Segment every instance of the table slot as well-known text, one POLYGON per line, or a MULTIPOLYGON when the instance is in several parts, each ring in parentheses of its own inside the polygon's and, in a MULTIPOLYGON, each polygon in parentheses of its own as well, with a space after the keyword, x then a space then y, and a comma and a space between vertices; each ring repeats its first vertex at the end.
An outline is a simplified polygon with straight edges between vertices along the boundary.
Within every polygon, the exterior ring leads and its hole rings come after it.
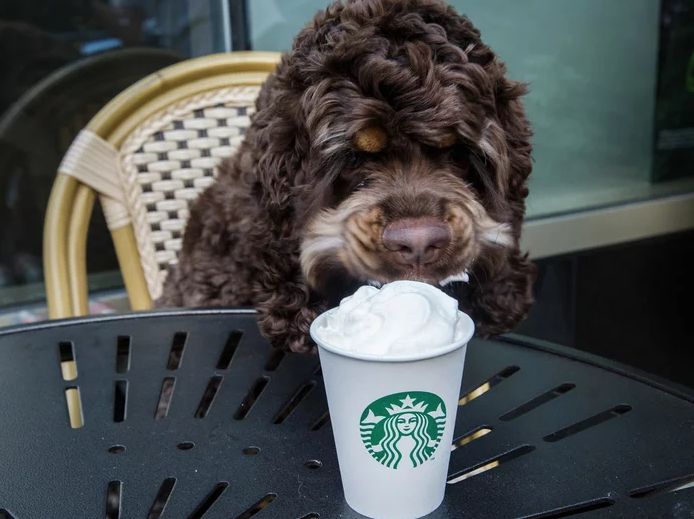
POLYGON ((456 471, 448 476, 447 484, 455 484, 497 467, 502 464, 509 462, 515 459, 528 454, 534 451, 535 447, 531 445, 522 445, 511 450, 465 469, 456 471))
POLYGON ((296 408, 309 394, 314 389, 316 382, 310 379, 309 381, 302 383, 295 393, 292 396, 283 406, 277 415, 273 418, 272 423, 276 425, 282 424, 292 413, 296 408))
POLYGON ((174 371, 179 368, 183 359, 186 344, 188 337, 188 333, 184 331, 174 332, 167 364, 167 370, 174 371))
POLYGON ((128 380, 117 380, 114 385, 113 415, 113 421, 117 423, 123 422, 126 418, 127 414, 128 392, 128 380))
POLYGON ((107 487, 106 496, 105 519, 120 519, 121 513, 122 483, 121 481, 110 481, 107 487))
POLYGON ((656 496, 656 495, 671 492, 677 492, 689 489, 694 489, 694 474, 689 474, 689 475, 662 481, 629 491, 629 496, 636 499, 641 499, 656 496))
POLYGON ((116 374, 124 374, 128 372, 130 368, 130 358, 132 337, 129 335, 118 335, 116 345, 116 374))
POLYGON ((165 377, 162 382, 160 394, 156 409, 154 415, 154 419, 163 419, 167 416, 175 388, 176 378, 174 377, 165 377))
POLYGON ((633 408, 628 405, 619 405, 610 409, 585 419, 572 424, 543 437, 543 440, 547 442, 555 442, 576 434, 607 421, 630 412, 633 408))
POLYGON ((175 487, 177 479, 173 477, 169 477, 164 480, 158 491, 148 515, 146 519, 160 519, 165 510, 170 497, 175 487))
POLYGON ((564 383, 536 397, 505 413, 499 417, 499 421, 510 421, 532 411, 537 408, 565 394, 574 389, 576 385, 572 383, 564 383))
POLYGON ((84 417, 79 388, 80 387, 74 386, 66 388, 65 393, 70 425, 74 429, 81 428, 84 424, 84 417))
POLYGON ((229 334, 221 354, 217 363, 216 368, 220 370, 224 370, 228 369, 243 337, 244 333, 242 330, 232 330, 229 334))
POLYGON ((475 440, 484 436, 492 432, 493 428, 487 425, 482 425, 455 438, 454 439, 451 446, 451 451, 454 451, 459 448, 470 443, 475 440))
POLYGON ((268 493, 259 500, 235 517, 235 519, 250 519, 257 514, 271 505, 272 502, 277 498, 277 494, 273 493, 268 493))
POLYGON ((200 419, 206 417, 213 403, 223 381, 223 376, 219 375, 213 375, 210 379, 195 414, 195 417, 200 419))
POLYGON ((63 380, 70 381, 77 379, 77 366, 74 353, 74 345, 72 341, 61 341, 59 344, 59 350, 61 369, 63 380))
POLYGON ((244 398, 234 415, 234 420, 243 420, 248 415, 270 381, 270 377, 266 376, 260 376, 253 384, 244 398))
POLYGON ((604 498, 598 499, 576 504, 545 512, 542 512, 517 519, 561 519, 575 516, 589 512, 591 512, 613 506, 615 503, 614 499, 604 498))
POLYGON ((187 519, 202 519, 210 509, 226 490, 229 486, 229 482, 219 482, 214 487, 200 503, 194 511, 189 515, 187 519))

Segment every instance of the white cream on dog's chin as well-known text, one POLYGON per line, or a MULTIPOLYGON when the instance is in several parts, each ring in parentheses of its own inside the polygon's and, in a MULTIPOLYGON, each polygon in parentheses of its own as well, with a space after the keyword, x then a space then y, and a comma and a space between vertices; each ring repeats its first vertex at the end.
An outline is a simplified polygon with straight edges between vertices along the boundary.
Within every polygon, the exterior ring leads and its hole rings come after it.
MULTIPOLYGON (((455 274, 439 281, 439 286, 444 287, 451 284, 457 281, 461 281, 464 283, 470 283, 470 277, 465 269, 459 274, 455 274)), ((384 285, 379 281, 374 280, 376 279, 370 279, 366 281, 366 284, 375 288, 380 288, 384 285)))
MULTIPOLYGON (((469 275, 467 270, 466 270, 458 274, 450 276, 438 282, 439 287, 444 287, 454 282, 462 282, 469 283, 469 275)), ((381 288, 384 283, 376 280, 367 280, 366 283, 368 285, 377 288, 381 288)))
POLYGON ((469 283, 469 275, 467 270, 462 272, 462 273, 448 277, 441 281, 440 280, 439 286, 444 287, 453 282, 462 282, 469 283))

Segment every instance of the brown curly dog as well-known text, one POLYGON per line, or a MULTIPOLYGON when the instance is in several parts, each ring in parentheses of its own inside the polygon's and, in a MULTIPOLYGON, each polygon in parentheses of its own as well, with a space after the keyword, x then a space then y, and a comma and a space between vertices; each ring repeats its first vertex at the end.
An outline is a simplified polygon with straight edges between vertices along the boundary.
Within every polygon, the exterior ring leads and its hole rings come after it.
POLYGON ((529 312, 534 267, 518 249, 531 163, 530 131, 520 99, 525 86, 505 77, 506 70, 469 20, 439 0, 347 0, 319 13, 297 37, 293 47, 263 87, 252 123, 238 152, 220 167, 218 181, 204 192, 193 205, 177 266, 171 268, 158 307, 252 305, 258 310, 261 332, 277 347, 303 353, 314 347, 307 333, 313 318, 365 283, 379 284, 399 279, 414 279, 442 286, 474 320, 481 337, 505 333, 517 325, 529 312))

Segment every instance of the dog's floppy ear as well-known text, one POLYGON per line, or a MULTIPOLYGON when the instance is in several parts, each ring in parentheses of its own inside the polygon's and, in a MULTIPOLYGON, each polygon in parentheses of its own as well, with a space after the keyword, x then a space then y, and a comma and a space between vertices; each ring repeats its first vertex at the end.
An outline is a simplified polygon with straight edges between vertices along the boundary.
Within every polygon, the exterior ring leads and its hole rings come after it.
POLYGON ((312 104, 303 98, 307 88, 296 75, 302 70, 303 58, 290 53, 284 57, 275 74, 271 75, 263 86, 257 104, 257 111, 246 139, 254 151, 256 177, 261 185, 262 201, 277 216, 287 219, 291 216, 299 227, 314 206, 322 207, 324 198, 329 195, 329 186, 337 171, 333 164, 320 163, 322 154, 316 152, 315 144, 311 140, 312 129, 307 127, 308 113, 312 104))
POLYGON ((246 136, 246 141, 254 150, 252 155, 257 178, 262 187, 262 195, 264 203, 279 210, 287 209, 291 203, 292 186, 297 172, 301 165, 300 155, 305 152, 302 147, 296 125, 297 116, 294 112, 297 108, 298 101, 289 89, 278 87, 279 80, 277 76, 286 66, 284 59, 276 73, 269 76, 262 88, 256 103, 256 110, 251 128, 246 136))
POLYGON ((525 318, 532 304, 532 286, 535 276, 535 267, 520 250, 521 231, 525 213, 525 200, 528 194, 527 179, 532 169, 530 138, 532 134, 521 100, 526 91, 525 85, 506 77, 506 68, 493 51, 481 41, 479 32, 466 17, 458 15, 451 6, 444 14, 436 13, 430 21, 441 25, 447 33, 448 40, 464 52, 466 61, 473 69, 470 73, 484 69, 494 99, 487 111, 488 116, 481 130, 477 145, 485 160, 485 170, 494 177, 490 179, 496 195, 490 205, 495 210, 493 216, 501 219, 510 226, 513 242, 504 249, 494 250, 492 258, 476 263, 470 289, 470 311, 482 336, 496 335, 510 331, 525 318))
POLYGON ((527 315, 533 303, 532 288, 535 278, 535 267, 521 251, 520 242, 528 192, 526 182, 532 168, 530 139, 531 133, 520 98, 525 92, 525 86, 506 78, 504 64, 494 62, 489 73, 496 76, 495 91, 496 116, 487 123, 480 142, 485 154, 490 156, 502 209, 499 214, 511 228, 512 242, 505 248, 494 252, 495 261, 483 262, 474 268, 475 275, 473 279, 479 280, 479 286, 473 287, 471 295, 472 315, 481 336, 492 336, 512 331, 527 315))
POLYGON ((484 91, 477 90, 473 93, 479 96, 478 102, 486 106, 487 117, 480 131, 476 144, 484 158, 487 165, 493 168, 493 183, 498 194, 510 204, 510 224, 513 228, 516 239, 520 238, 520 227, 525 211, 525 199, 528 193, 526 181, 532 169, 530 140, 532 133, 520 98, 527 93, 526 85, 506 77, 506 66, 489 47, 482 42, 480 32, 475 28, 467 17, 457 14, 453 7, 447 6, 439 10, 432 10, 426 17, 428 22, 439 24, 445 30, 448 41, 464 53, 464 57, 456 57, 453 52, 445 53, 452 60, 458 61, 463 60, 464 73, 478 77, 477 85, 486 84, 484 91), (489 95, 493 96, 493 102, 489 103, 489 95))
POLYGON ((257 177, 263 188, 262 193, 264 203, 281 210, 286 209, 291 205, 291 188, 290 179, 294 176, 299 160, 295 152, 279 149, 273 144, 268 147, 259 158, 257 166, 257 177))
POLYGON ((520 242, 528 192, 526 182, 532 168, 530 139, 531 133, 520 98, 525 92, 525 86, 505 77, 505 66, 500 63, 495 63, 497 78, 495 92, 498 128, 499 133, 496 137, 499 148, 506 156, 499 159, 506 171, 496 171, 498 181, 503 183, 505 202, 507 206, 506 214, 510 224, 513 242, 507 249, 502 251, 503 260, 495 265, 490 264, 483 268, 486 272, 478 274, 484 281, 472 296, 473 316, 478 323, 479 334, 483 336, 497 335, 511 331, 526 317, 533 303, 532 290, 536 272, 535 266, 528 260, 528 255, 521 252, 520 242))
POLYGON ((473 271, 474 283, 470 285, 469 301, 462 308, 470 314, 475 323, 477 335, 483 337, 495 336, 510 332, 523 320, 527 317, 533 302, 532 289, 536 271, 533 263, 529 261, 527 254, 521 254, 518 249, 505 251, 504 257, 493 260, 488 259, 480 262, 473 271))
MULTIPOLYGON (((505 78, 506 69, 503 63, 496 62, 494 66, 497 78, 495 90, 496 122, 487 126, 487 132, 495 131, 493 138, 498 142, 500 152, 505 155, 499 158, 498 168, 504 168, 496 170, 497 180, 502 184, 503 194, 509 205, 512 226, 517 246, 520 238, 521 225, 525 214, 525 200, 528 195, 527 181, 532 169, 532 161, 531 157, 532 147, 530 140, 532 133, 520 98, 527 92, 524 84, 505 78)), ((483 143, 485 138, 491 138, 483 135, 483 143)))

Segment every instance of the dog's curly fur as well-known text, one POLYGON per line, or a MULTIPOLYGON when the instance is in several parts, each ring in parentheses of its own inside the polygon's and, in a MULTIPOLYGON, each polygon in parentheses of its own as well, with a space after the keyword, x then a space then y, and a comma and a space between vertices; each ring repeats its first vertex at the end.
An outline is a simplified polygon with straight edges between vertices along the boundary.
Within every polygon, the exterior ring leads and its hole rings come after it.
POLYGON ((459 299, 461 308, 472 316, 481 337, 505 333, 517 325, 529 312, 534 268, 519 247, 531 161, 530 131, 520 99, 526 87, 505 77, 506 69, 470 21, 440 0, 349 0, 335 3, 319 14, 297 37, 293 47, 263 87, 251 125, 238 152, 220 167, 218 180, 193 204, 177 266, 170 270, 159 306, 201 306, 252 305, 258 310, 261 332, 277 347, 303 352, 313 348, 307 330, 315 317, 361 284, 405 278, 440 284, 467 271, 471 282, 449 284, 445 288, 459 299), (425 218, 447 223, 452 238, 435 262, 420 267, 402 266, 383 245, 382 234, 389 222, 425 218))

